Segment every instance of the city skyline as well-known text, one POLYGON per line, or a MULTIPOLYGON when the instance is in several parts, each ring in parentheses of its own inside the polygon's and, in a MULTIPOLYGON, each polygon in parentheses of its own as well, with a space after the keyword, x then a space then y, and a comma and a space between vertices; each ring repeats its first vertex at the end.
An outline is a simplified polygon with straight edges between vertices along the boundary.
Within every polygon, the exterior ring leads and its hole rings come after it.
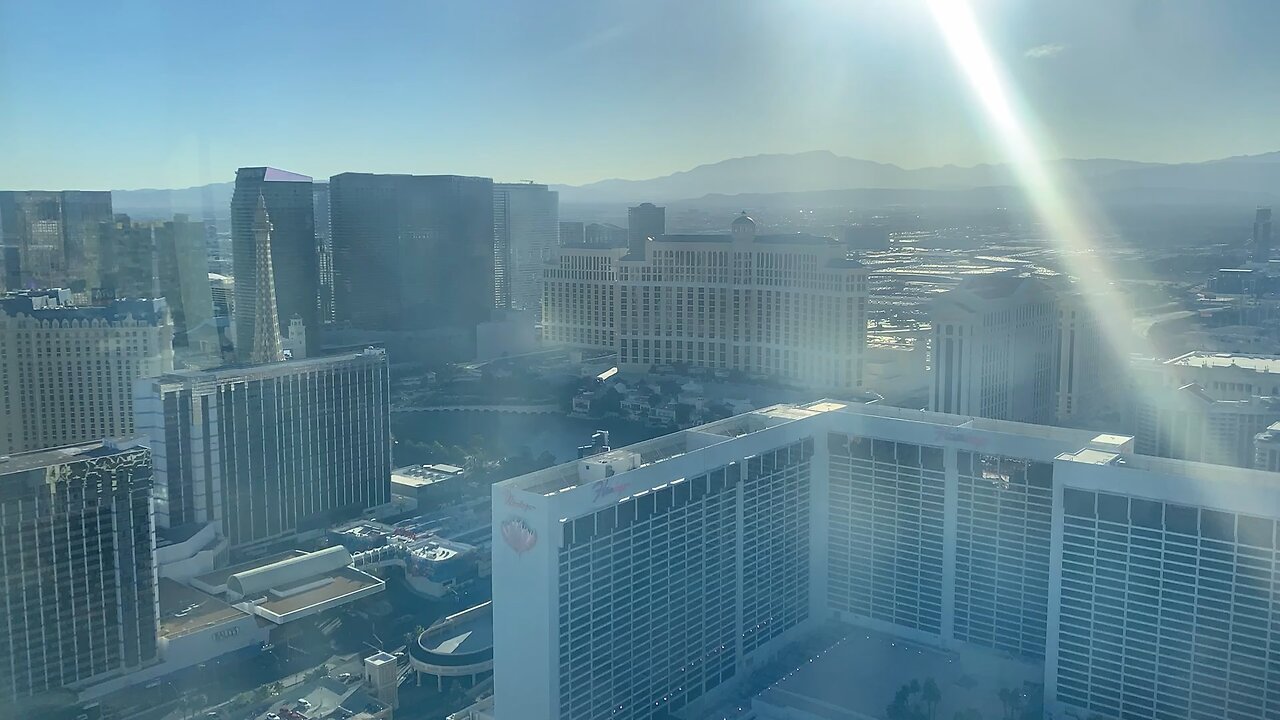
POLYGON ((1280 257, 1272 221, 1280 202, 1279 2, 1159 0, 650 0, 644 3, 229 0, 214 4, 0 2, 0 220, 0 704, 32 720, 393 720, 1250 720, 1280 720, 1280 257))
MULTIPOLYGON (((0 187, 189 187, 222 180, 226 168, 270 162, 321 177, 351 169, 379 172, 442 172, 579 184, 610 177, 645 178, 728 157, 826 148, 838 154, 913 167, 1006 160, 950 57, 924 1, 863 3, 649 4, 646 13, 577 3, 538 8, 508 3, 500 7, 384 6, 354 18, 329 5, 253 7, 232 2, 212 9, 81 8, 54 38, 34 30, 66 17, 64 8, 29 3, 0 9, 0 44, 24 71, 0 74, 6 95, 42 98, 43 113, 0 113, 0 136, 26 139, 0 171, 0 187), (332 87, 354 87, 342 104, 352 107, 399 105, 404 112, 332 114, 332 87), (122 104, 120 82, 81 81, 65 68, 90 64, 127 81, 122 104), (507 132, 493 102, 523 108, 523 133, 507 132), (269 121, 236 110, 248 103, 271 103, 269 121), (437 73, 457 56, 472 58, 469 72, 437 73), (170 39, 140 45, 113 42, 126 34, 170 39), (681 118, 655 131, 651 115, 659 110, 681 118), (393 81, 366 82, 389 67, 399 70, 393 81), (285 21, 302 24, 305 32, 273 33, 285 21), (111 111, 86 115, 73 109, 96 104, 111 111)), ((1016 99, 1054 146, 1041 148, 1045 157, 1098 157, 1179 162, 1273 151, 1280 139, 1267 121, 1280 106, 1273 94, 1259 92, 1280 53, 1265 31, 1280 21, 1280 7, 1257 1, 1205 7, 1131 0, 1064 8, 977 2, 972 6, 1016 99), (1233 131, 1218 132, 1229 108, 1233 131)))

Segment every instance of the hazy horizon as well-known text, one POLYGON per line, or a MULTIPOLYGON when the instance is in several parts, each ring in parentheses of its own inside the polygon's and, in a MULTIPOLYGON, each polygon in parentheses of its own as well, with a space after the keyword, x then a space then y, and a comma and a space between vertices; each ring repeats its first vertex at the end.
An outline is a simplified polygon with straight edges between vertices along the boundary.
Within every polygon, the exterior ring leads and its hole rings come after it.
MULTIPOLYGON (((604 177, 579 183, 561 183, 528 178, 512 178, 492 177, 493 181, 507 183, 531 181, 542 185, 584 187, 599 183, 615 181, 630 182, 658 179, 704 167, 732 161, 775 156, 796 156, 809 154, 828 153, 846 159, 891 165, 907 171, 943 168, 973 169, 986 166, 1008 165, 1003 161, 996 161, 961 165, 945 163, 914 166, 847 156, 828 150, 803 150, 790 153, 762 153, 724 158, 688 167, 676 168, 658 175, 643 177, 604 177)), ((1122 157, 1063 157, 1048 159, 1048 162, 1075 162, 1108 161, 1174 165, 1222 161, 1280 153, 1280 149, 1223 157, 1209 157, 1176 161, 1161 161, 1122 157)), ((141 192, 150 191, 189 190, 211 185, 234 185, 234 178, 214 180, 196 185, 165 187, 158 186, 134 187, 0 187, 0 190, 20 190, 43 191, 70 190, 141 192)), ((356 169, 345 169, 335 173, 443 175, 463 175, 445 170, 389 171, 356 169)), ((309 175, 317 182, 327 182, 332 175, 309 175)), ((270 163, 258 163, 236 167, 277 166, 270 163)), ((309 174, 296 168, 282 167, 282 169, 309 174)), ((482 173, 475 173, 476 176, 491 177, 482 173)))
MULTIPOLYGON (((9 3, 0 8, 0 95, 24 101, 0 104, 0 136, 8 139, 0 187, 183 188, 230 180, 235 167, 268 164, 323 177, 342 171, 449 173, 575 185, 613 178, 651 178, 735 157, 826 149, 840 155, 912 168, 1005 162, 1005 155, 940 38, 923 0, 708 2, 655 1, 635 8, 574 1, 553 6, 507 1, 461 5, 386 3, 359 10, 338 2, 256 4, 236 0, 216 5, 9 3)), ((1135 0, 1054 6, 979 0, 973 6, 1017 105, 1043 138, 1043 157, 1128 159, 1150 162, 1192 162, 1280 149, 1280 96, 1265 91, 1280 55, 1269 29, 1280 25, 1280 4, 1257 1, 1204 5, 1135 0)))

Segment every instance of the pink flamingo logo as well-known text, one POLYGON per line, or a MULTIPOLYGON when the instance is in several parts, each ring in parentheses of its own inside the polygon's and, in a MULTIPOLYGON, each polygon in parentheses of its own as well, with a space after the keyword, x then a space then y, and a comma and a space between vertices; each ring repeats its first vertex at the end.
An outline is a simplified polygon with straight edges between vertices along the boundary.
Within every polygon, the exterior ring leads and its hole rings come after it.
POLYGON ((504 540, 517 554, 521 555, 530 550, 537 544, 537 535, 535 530, 528 525, 526 521, 518 517, 511 517, 503 522, 501 526, 501 533, 504 540))

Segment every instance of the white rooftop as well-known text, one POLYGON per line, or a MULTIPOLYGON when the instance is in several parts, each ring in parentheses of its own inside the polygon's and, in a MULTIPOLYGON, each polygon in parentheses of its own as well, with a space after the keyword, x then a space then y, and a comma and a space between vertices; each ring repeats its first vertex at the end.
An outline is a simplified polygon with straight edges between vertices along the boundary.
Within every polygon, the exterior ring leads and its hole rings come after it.
POLYGON ((802 405, 779 404, 616 449, 609 453, 554 466, 498 483, 497 487, 536 493, 547 496, 569 491, 596 479, 586 471, 586 465, 625 461, 625 467, 614 472, 621 472, 669 460, 720 442, 780 425, 804 420, 829 413, 880 417, 936 425, 942 435, 964 429, 1007 434, 1058 441, 1083 447, 1100 442, 1106 446, 1121 447, 1128 436, 1101 436, 1095 432, 901 408, 856 400, 823 399, 802 405))
POLYGON ((1239 368, 1252 371, 1271 374, 1280 374, 1280 356, 1274 355, 1246 354, 1200 351, 1194 351, 1170 360, 1165 364, 1201 368, 1239 368))

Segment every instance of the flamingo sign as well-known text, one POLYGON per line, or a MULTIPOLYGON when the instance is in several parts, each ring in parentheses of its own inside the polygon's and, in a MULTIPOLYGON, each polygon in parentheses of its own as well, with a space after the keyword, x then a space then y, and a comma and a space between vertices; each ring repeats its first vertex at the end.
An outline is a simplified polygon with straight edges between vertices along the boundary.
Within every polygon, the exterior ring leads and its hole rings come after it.
POLYGON ((537 545, 537 532, 521 517, 510 517, 501 524, 500 529, 504 542, 515 551, 518 555, 522 555, 537 545))

